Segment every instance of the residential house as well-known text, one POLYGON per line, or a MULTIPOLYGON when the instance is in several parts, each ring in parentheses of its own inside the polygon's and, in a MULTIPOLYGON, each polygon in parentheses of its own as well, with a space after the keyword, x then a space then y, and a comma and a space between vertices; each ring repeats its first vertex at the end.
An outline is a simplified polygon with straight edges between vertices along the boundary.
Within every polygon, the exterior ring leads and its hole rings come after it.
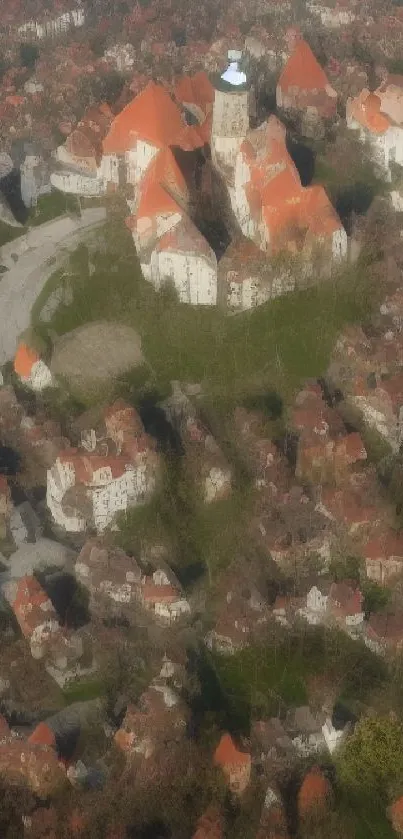
POLYGON ((75 563, 75 574, 80 584, 87 588, 90 594, 90 603, 91 611, 106 608, 114 613, 123 611, 126 617, 132 611, 134 603, 139 600, 139 586, 141 582, 142 572, 140 567, 134 558, 127 555, 121 550, 117 548, 108 548, 95 540, 89 540, 84 545, 75 563))
MULTIPOLYGON (((378 164, 387 180, 392 181, 393 164, 403 165, 403 118, 400 99, 402 93, 400 89, 399 95, 391 94, 393 89, 381 84, 381 88, 372 93, 368 88, 364 88, 356 97, 347 101, 346 112, 347 127, 358 131, 361 141, 369 145, 375 160, 378 164)), ((392 190, 391 196, 394 207, 400 211, 403 206, 403 202, 399 191, 392 190)))
POLYGON ((328 716, 325 721, 322 727, 322 731, 326 745, 330 753, 333 754, 345 739, 349 726, 345 724, 338 724, 337 717, 335 720, 335 713, 332 717, 328 716))
POLYGON ((129 706, 121 726, 115 734, 115 743, 130 759, 137 755, 147 759, 160 750, 168 748, 170 744, 183 741, 186 734, 189 715, 187 708, 174 690, 166 685, 156 685, 152 683, 149 687, 141 696, 137 706, 129 706))
POLYGON ((126 183, 138 186, 152 160, 159 151, 174 144, 185 124, 182 118, 180 110, 174 102, 166 88, 154 82, 150 83, 116 116, 103 142, 103 156, 100 169, 100 173, 111 186, 115 188, 126 183))
POLYGON ((214 753, 214 764, 221 769, 231 792, 241 795, 249 785, 251 773, 251 757, 250 753, 239 750, 236 745, 230 734, 227 733, 222 735, 221 739, 214 753))
POLYGON ((51 17, 47 16, 39 20, 30 20, 18 27, 18 36, 23 39, 34 40, 42 40, 57 37, 66 33, 73 29, 82 27, 85 22, 85 7, 80 3, 74 7, 55 17, 51 17))
POLYGON ((361 548, 361 554, 364 558, 367 578, 379 584, 388 584, 394 577, 402 572, 403 568, 403 538, 401 534, 391 529, 388 529, 366 542, 361 548))
POLYGON ((312 127, 321 119, 328 119, 336 116, 337 106, 337 93, 331 86, 324 71, 314 55, 309 45, 296 30, 290 30, 286 33, 290 55, 284 66, 277 83, 276 92, 277 107, 287 112, 295 112, 302 116, 302 126, 307 133, 311 133, 312 127))
POLYGON ((332 790, 329 782, 323 771, 317 766, 313 766, 305 775, 299 790, 297 800, 299 818, 302 820, 309 818, 313 815, 318 816, 321 812, 326 810, 330 803, 332 790))
POLYGON ((97 449, 88 451, 88 448, 70 448, 60 451, 52 467, 47 474, 47 504, 56 523, 67 531, 77 532, 84 531, 89 524, 101 532, 110 524, 119 512, 146 501, 154 490, 157 481, 159 462, 153 441, 145 434, 137 412, 130 407, 126 413, 119 402, 105 412, 105 438, 101 445, 101 454, 97 449), (115 428, 120 416, 125 424, 120 436, 115 428), (104 445, 108 443, 108 423, 112 435, 109 447, 104 445), (116 423, 112 421, 116 411, 116 423))
POLYGON ((376 530, 385 519, 389 517, 381 498, 375 500, 367 494, 374 489, 364 481, 362 486, 346 485, 339 487, 320 487, 319 499, 316 509, 323 513, 332 522, 345 528, 347 534, 353 537, 361 538, 366 534, 376 530))
POLYGON ((195 305, 214 306, 217 301, 217 263, 215 255, 206 240, 189 219, 184 219, 176 227, 165 234, 159 241, 151 257, 151 281, 158 290, 169 283, 176 290, 180 302, 195 305))
POLYGON ((52 376, 49 368, 34 349, 28 346, 25 342, 21 342, 18 347, 14 360, 14 371, 24 385, 38 392, 50 387, 54 384, 52 376))
POLYGON ((285 728, 292 741, 295 748, 300 755, 306 757, 321 751, 326 745, 322 729, 322 720, 313 714, 308 706, 302 706, 288 712, 285 721, 285 728))
POLYGON ((353 8, 347 4, 342 2, 338 2, 334 5, 329 5, 324 2, 317 2, 317 0, 312 0, 306 5, 309 11, 320 19, 321 24, 327 29, 333 30, 348 26, 356 20, 356 14, 353 8))
POLYGON ((352 629, 361 626, 364 620, 363 603, 363 596, 360 590, 357 586, 350 585, 348 582, 333 582, 328 593, 327 609, 330 616, 339 624, 348 629, 352 629))
POLYGON ((105 102, 99 106, 91 108, 78 123, 63 145, 59 146, 54 153, 58 166, 51 176, 51 184, 62 191, 82 195, 100 195, 105 191, 106 185, 99 172, 102 155, 102 142, 113 120, 113 113, 105 102))
POLYGON ((66 783, 66 774, 64 768, 58 759, 55 749, 51 746, 40 743, 31 743, 25 740, 13 738, 0 743, 0 777, 7 783, 28 789, 40 798, 45 799, 61 790, 66 783))
POLYGON ((324 578, 318 577, 315 583, 309 589, 306 596, 306 604, 296 613, 305 619, 312 625, 318 625, 325 621, 328 611, 328 601, 329 591, 331 587, 331 581, 324 578))
POLYGON ((387 612, 375 613, 371 615, 365 625, 365 636, 364 640, 368 647, 379 654, 400 652, 403 647, 403 616, 401 612, 387 612))
POLYGON ((168 574, 163 568, 159 568, 150 576, 143 576, 141 582, 138 592, 140 601, 145 608, 153 612, 157 619, 159 618, 163 623, 172 623, 180 617, 190 614, 190 606, 182 591, 178 581, 175 576, 170 570, 168 574))
POLYGON ((108 64, 112 66, 120 73, 126 73, 133 69, 135 62, 135 49, 133 45, 129 43, 124 44, 115 44, 105 51, 103 58, 108 64))
POLYGON ((234 239, 225 252, 218 265, 218 278, 219 284, 222 288, 222 295, 229 309, 234 312, 245 311, 264 304, 269 300, 289 291, 293 291, 295 287, 295 279, 290 274, 288 282, 284 276, 284 283, 279 279, 278 272, 271 270, 271 265, 266 256, 253 242, 242 235, 239 239, 234 239))
POLYGON ((11 580, 3 585, 3 594, 11 607, 24 637, 29 642, 32 656, 39 659, 43 658, 47 653, 52 639, 60 637, 61 629, 56 611, 50 599, 38 581, 34 576, 24 576, 17 580, 11 580))
POLYGON ((308 480, 312 482, 321 484, 328 483, 339 485, 344 483, 352 466, 366 461, 367 453, 361 435, 356 431, 333 440, 327 438, 321 439, 309 434, 309 428, 306 434, 301 436, 299 443, 296 470, 296 477, 300 480, 308 480))

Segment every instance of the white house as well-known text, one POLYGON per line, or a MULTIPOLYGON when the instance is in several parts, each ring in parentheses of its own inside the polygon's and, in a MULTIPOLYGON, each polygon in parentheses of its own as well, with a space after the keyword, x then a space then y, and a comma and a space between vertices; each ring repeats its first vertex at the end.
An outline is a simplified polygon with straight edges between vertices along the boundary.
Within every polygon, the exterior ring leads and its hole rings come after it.
POLYGON ((151 265, 150 280, 158 290, 167 283, 171 283, 177 292, 180 302, 195 305, 214 306, 217 301, 217 263, 215 255, 205 239, 189 219, 183 219, 180 223, 163 236, 159 241, 151 257, 151 265))
POLYGON ((391 114, 398 116, 396 108, 389 107, 386 97, 380 92, 372 93, 365 87, 358 96, 347 101, 346 112, 347 127, 358 131, 361 141, 369 144, 375 160, 381 168, 386 178, 390 181, 392 176, 391 167, 394 162, 403 166, 403 125, 398 124, 393 121, 391 114))
POLYGON ((17 28, 19 37, 40 40, 51 37, 56 37, 74 28, 79 28, 85 24, 85 11, 83 5, 78 6, 54 18, 45 20, 41 22, 31 20, 17 28))
POLYGON ((40 358, 36 351, 27 346, 24 342, 20 342, 14 361, 14 371, 25 386, 39 392, 55 384, 49 368, 40 358))

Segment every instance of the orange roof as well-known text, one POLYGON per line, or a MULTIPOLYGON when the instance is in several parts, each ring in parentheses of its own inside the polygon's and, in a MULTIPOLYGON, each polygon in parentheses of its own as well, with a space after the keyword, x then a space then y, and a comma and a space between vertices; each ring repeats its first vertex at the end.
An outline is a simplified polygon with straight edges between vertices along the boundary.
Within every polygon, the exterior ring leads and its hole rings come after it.
POLYGON ((381 101, 380 97, 366 89, 365 89, 354 99, 349 101, 347 108, 354 119, 365 128, 376 134, 382 134, 386 132, 391 124, 389 119, 385 114, 381 113, 381 101))
POLYGON ((210 110, 214 100, 214 89, 207 75, 204 71, 200 71, 192 76, 185 75, 178 79, 175 85, 175 94, 178 100, 184 104, 192 104, 197 106, 206 114, 210 110))
POLYGON ((322 772, 319 767, 312 767, 312 769, 306 774, 298 794, 298 809, 301 816, 305 816, 310 812, 315 809, 323 807, 327 803, 331 790, 329 782, 322 772))
POLYGON ((166 89, 160 85, 151 82, 135 98, 132 102, 128 104, 114 120, 110 129, 103 142, 103 150, 105 154, 123 154, 132 148, 138 138, 142 139, 160 148, 171 145, 184 126, 178 106, 174 103, 166 89))
POLYGON ((54 733, 50 727, 41 721, 31 734, 28 740, 29 743, 34 744, 55 748, 56 744, 56 741, 54 733))
POLYGON ((160 215, 173 215, 178 213, 182 216, 182 211, 177 203, 160 183, 151 182, 142 193, 138 209, 136 215, 136 219, 147 218, 153 218, 160 215))
POLYGON ((241 766, 249 764, 251 759, 249 754, 238 750, 235 745, 231 735, 227 733, 222 736, 214 754, 214 763, 222 767, 229 766, 241 766))
POLYGON ((147 169, 140 186, 140 201, 136 214, 136 218, 152 218, 157 215, 183 213, 175 200, 174 196, 183 201, 187 199, 188 193, 185 179, 179 167, 171 150, 167 148, 160 151, 147 169))
POLYGON ((14 371, 22 378, 29 378, 34 364, 40 360, 39 355, 34 350, 30 348, 24 343, 20 343, 14 360, 14 371))
POLYGON ((309 45, 305 41, 301 39, 297 43, 293 52, 285 65, 278 82, 279 87, 284 91, 288 91, 290 88, 295 87, 304 90, 320 90, 326 88, 329 84, 328 80, 325 73, 313 53, 309 45))
POLYGON ((341 228, 341 222, 323 186, 319 185, 315 185, 303 189, 303 215, 311 233, 318 235, 322 235, 331 234, 341 228))

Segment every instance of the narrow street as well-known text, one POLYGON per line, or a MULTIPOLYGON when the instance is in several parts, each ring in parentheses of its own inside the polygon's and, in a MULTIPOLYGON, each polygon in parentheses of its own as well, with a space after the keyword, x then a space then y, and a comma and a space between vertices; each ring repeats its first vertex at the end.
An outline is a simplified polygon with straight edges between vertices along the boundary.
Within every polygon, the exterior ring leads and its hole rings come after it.
POLYGON ((99 207, 83 210, 81 219, 66 217, 58 218, 39 227, 33 228, 25 235, 0 248, 0 262, 3 272, 0 276, 0 307, 1 321, 0 344, 0 366, 13 358, 20 333, 29 326, 32 307, 48 279, 66 258, 66 254, 75 248, 83 236, 103 223, 106 217, 105 207, 99 207))

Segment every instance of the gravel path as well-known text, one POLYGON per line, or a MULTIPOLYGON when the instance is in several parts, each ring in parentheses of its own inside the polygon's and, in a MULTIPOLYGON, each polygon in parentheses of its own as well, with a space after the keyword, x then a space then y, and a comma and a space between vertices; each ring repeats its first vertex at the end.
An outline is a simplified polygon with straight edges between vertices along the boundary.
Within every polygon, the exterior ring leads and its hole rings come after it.
POLYGON ((0 366, 14 357, 20 333, 29 327, 32 307, 49 277, 64 261, 68 252, 74 250, 83 235, 104 222, 106 217, 105 207, 99 207, 83 210, 81 218, 62 217, 30 230, 27 234, 0 248, 0 265, 8 269, 0 274, 0 366))

